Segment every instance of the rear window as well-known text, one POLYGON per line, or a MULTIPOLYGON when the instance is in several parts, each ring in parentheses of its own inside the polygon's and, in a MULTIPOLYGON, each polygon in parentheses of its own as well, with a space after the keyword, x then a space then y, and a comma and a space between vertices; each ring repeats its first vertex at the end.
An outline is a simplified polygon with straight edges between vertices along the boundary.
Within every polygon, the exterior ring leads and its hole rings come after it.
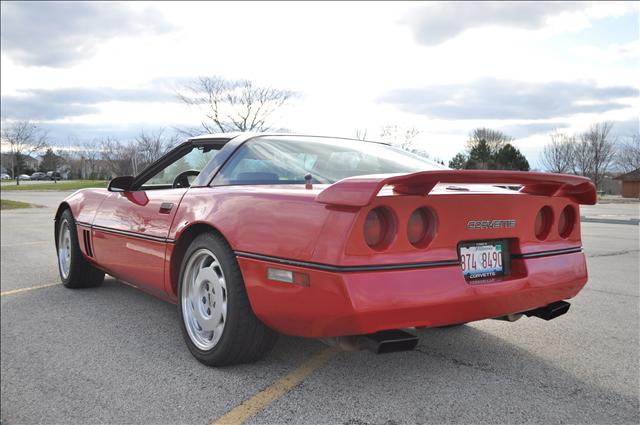
POLYGON ((405 173, 446 168, 429 160, 396 148, 381 144, 343 139, 316 137, 282 136, 265 136, 249 140, 238 149, 216 178, 214 184, 219 185, 252 184, 299 184, 305 182, 304 178, 306 174, 311 174, 313 183, 332 183, 347 177, 371 174, 405 173))

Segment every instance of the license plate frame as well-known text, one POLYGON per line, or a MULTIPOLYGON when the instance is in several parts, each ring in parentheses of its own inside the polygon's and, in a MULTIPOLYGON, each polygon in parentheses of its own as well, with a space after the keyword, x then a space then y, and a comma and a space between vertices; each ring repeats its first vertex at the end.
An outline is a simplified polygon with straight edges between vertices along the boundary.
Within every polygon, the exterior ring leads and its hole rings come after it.
POLYGON ((458 259, 460 263, 461 270, 465 279, 469 283, 478 283, 484 281, 498 279, 511 275, 511 259, 509 239, 488 239, 486 240, 476 240, 460 242, 457 247, 458 259), (495 247, 500 246, 502 265, 502 271, 481 272, 477 273, 466 272, 463 267, 463 261, 462 257, 463 253, 463 249, 471 249, 476 247, 489 246, 491 245, 495 247))

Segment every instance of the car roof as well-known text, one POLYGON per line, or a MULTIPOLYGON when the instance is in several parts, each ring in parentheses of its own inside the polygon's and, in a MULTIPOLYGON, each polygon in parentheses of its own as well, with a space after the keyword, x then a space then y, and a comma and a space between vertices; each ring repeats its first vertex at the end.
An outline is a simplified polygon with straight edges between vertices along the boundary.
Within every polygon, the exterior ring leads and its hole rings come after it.
POLYGON ((213 133, 190 137, 187 141, 194 141, 214 139, 231 139, 246 133, 238 132, 228 132, 226 133, 213 133))
POLYGON ((334 136, 293 133, 273 132, 229 132, 227 133, 215 133, 207 134, 191 137, 186 142, 191 142, 223 139, 230 140, 236 138, 240 138, 246 140, 256 137, 269 136, 282 136, 305 137, 310 137, 327 138, 348 140, 380 144, 386 145, 390 145, 390 143, 378 141, 366 140, 335 136, 334 136))

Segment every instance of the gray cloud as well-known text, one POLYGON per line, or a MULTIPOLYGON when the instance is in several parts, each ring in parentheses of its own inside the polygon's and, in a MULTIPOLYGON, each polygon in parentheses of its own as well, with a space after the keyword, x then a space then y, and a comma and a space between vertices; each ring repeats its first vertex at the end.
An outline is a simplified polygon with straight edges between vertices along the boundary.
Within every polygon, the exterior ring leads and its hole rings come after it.
POLYGON ((42 123, 38 125, 47 132, 48 139, 52 144, 59 145, 64 145, 70 142, 73 143, 76 141, 85 142, 97 141, 105 138, 113 138, 125 141, 130 141, 139 135, 142 130, 146 132, 153 132, 164 128, 167 134, 174 133, 174 127, 182 128, 184 125, 169 123, 164 125, 138 124, 107 123, 101 124, 73 123, 42 123))
POLYGON ((90 114, 98 111, 97 104, 103 102, 117 101, 128 102, 177 102, 176 95, 162 86, 153 85, 149 87, 132 89, 94 88, 35 89, 20 91, 17 95, 2 96, 1 107, 1 115, 3 119, 53 120, 73 116, 90 114))
POLYGON ((417 41, 422 44, 429 46, 436 45, 456 36, 471 28, 493 26, 512 27, 528 29, 534 29, 541 28, 549 17, 568 11, 584 9, 588 3, 584 2, 563 2, 533 1, 531 2, 433 2, 412 12, 406 19, 417 41))
POLYGON ((638 97, 638 89, 631 86, 598 87, 588 82, 555 82, 541 83, 483 78, 466 85, 433 85, 420 88, 397 89, 384 96, 381 101, 395 105, 406 112, 422 114, 435 118, 450 119, 545 119, 569 116, 578 113, 601 112, 629 107, 619 101, 620 97, 638 97))
POLYGON ((498 127, 498 129, 511 136, 517 139, 539 134, 549 134, 555 129, 561 131, 569 126, 569 123, 563 122, 534 122, 536 123, 517 124, 503 125, 505 126, 498 127))
POLYGON ((63 67, 91 56, 99 43, 115 36, 140 33, 162 33, 170 31, 172 27, 159 12, 149 9, 141 12, 132 10, 125 4, 108 2, 2 2, 1 27, 1 50, 21 64, 56 67, 63 67))
POLYGON ((620 138, 625 138, 640 134, 640 119, 636 118, 636 119, 625 120, 621 121, 612 121, 613 127, 612 131, 620 138))
MULTIPOLYGON (((569 122, 536 122, 534 123, 505 125, 497 128, 506 133, 518 139, 537 134, 549 134, 556 129, 561 132, 566 132, 567 128, 571 126, 569 122)), ((610 121, 613 125, 612 133, 617 137, 624 137, 639 133, 640 129, 640 120, 636 119, 622 121, 610 121)))

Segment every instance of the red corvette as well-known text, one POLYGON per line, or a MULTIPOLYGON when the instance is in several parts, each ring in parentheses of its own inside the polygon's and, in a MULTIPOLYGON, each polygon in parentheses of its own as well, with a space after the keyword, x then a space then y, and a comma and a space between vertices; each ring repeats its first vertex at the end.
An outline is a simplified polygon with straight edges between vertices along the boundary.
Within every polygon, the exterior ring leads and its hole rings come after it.
POLYGON ((411 328, 444 326, 491 318, 514 320, 525 314, 549 320, 567 312, 569 305, 565 300, 574 297, 587 282, 587 270, 580 237, 579 204, 595 204, 597 191, 587 178, 547 173, 503 171, 455 171, 384 144, 336 138, 283 135, 218 134, 193 138, 175 148, 136 176, 116 177, 106 189, 81 189, 62 202, 55 216, 55 236, 61 280, 68 288, 98 286, 107 273, 177 305, 186 345, 197 359, 211 366, 253 361, 264 356, 275 343, 277 332, 372 348, 378 352, 412 349, 417 341, 411 328))

